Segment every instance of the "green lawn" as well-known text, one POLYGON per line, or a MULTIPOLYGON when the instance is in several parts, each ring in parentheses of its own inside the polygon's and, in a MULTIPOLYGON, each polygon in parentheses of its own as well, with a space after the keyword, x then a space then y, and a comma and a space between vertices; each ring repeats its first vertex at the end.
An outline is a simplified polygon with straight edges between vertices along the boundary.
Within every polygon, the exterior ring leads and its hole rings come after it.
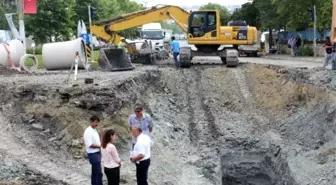
MULTIPOLYGON (((39 67, 37 67, 41 69, 44 68, 42 55, 41 54, 37 54, 36 56, 38 60, 39 64, 39 67)), ((89 64, 95 69, 99 68, 98 67, 98 63, 96 62, 91 62, 91 61, 90 59, 89 64)), ((94 61, 98 61, 99 53, 99 51, 94 51, 94 61)), ((31 59, 27 59, 26 64, 28 66, 32 66, 33 64, 33 60, 31 59)))

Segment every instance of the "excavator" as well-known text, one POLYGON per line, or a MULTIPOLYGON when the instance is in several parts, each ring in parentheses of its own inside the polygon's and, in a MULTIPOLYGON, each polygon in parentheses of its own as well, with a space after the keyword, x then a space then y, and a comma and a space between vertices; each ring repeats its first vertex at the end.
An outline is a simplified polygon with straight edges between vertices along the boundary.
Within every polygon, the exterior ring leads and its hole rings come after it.
MULTIPOLYGON (((177 6, 167 5, 162 6, 158 5, 145 10, 139 11, 124 15, 119 16, 115 18, 94 23, 95 24, 90 25, 91 32, 99 38, 115 45, 119 43, 122 36, 117 32, 119 31, 140 26, 148 23, 172 19, 181 29, 187 36, 187 41, 189 45, 180 47, 180 67, 187 68, 192 65, 192 58, 195 56, 216 56, 220 57, 223 64, 228 66, 235 67, 238 65, 238 45, 252 45, 257 43, 258 35, 256 27, 236 25, 238 26, 221 26, 220 21, 220 15, 218 10, 207 10, 191 11, 189 12, 177 6), (191 49, 190 45, 194 45, 196 49, 191 49), (223 47, 223 45, 232 45, 232 47, 223 47)), ((100 52, 101 58, 97 61, 101 67, 108 68, 108 67, 112 70, 127 70, 132 69, 131 62, 125 62, 123 55, 124 51, 115 47, 111 47, 107 48, 103 48, 100 52)), ((136 60, 139 53, 133 44, 127 44, 127 48, 131 56, 132 60, 136 60)), ((150 52, 147 57, 151 57, 150 52)))

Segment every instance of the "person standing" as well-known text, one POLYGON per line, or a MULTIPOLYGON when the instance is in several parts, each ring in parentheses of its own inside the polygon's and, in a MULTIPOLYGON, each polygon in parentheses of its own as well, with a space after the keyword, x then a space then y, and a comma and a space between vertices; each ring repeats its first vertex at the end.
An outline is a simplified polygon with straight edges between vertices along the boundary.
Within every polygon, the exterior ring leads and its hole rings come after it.
POLYGON ((323 46, 325 49, 325 57, 323 67, 326 68, 324 67, 328 66, 330 60, 332 60, 333 47, 329 36, 327 36, 326 39, 325 44, 323 46))
POLYGON ((148 185, 147 178, 148 180, 148 170, 150 165, 151 149, 151 140, 149 136, 143 133, 142 132, 141 128, 136 127, 132 127, 131 129, 132 133, 133 136, 137 138, 135 145, 130 157, 130 161, 136 165, 136 173, 137 185, 148 185))
POLYGON ((179 43, 176 39, 175 41, 175 37, 173 35, 172 38, 171 47, 174 59, 175 66, 177 67, 181 66, 180 65, 179 61, 177 57, 178 57, 180 53, 180 48, 179 43))
POLYGON ((97 116, 93 115, 90 119, 90 123, 89 125, 86 129, 84 133, 84 141, 89 161, 92 167, 91 174, 91 185, 103 185, 102 180, 101 158, 101 151, 100 153, 101 144, 99 135, 96 129, 100 120, 97 116))
MULTIPOLYGON (((152 119, 150 115, 144 112, 144 109, 142 105, 136 104, 134 110, 134 114, 130 115, 128 121, 128 125, 131 131, 132 129, 132 127, 136 127, 141 128, 143 133, 147 135, 151 138, 151 133, 153 129, 153 124, 152 119)), ((134 137, 132 137, 132 148, 133 148, 136 142, 136 138, 134 137)))
POLYGON ((296 50, 295 53, 298 57, 299 56, 301 55, 301 43, 302 41, 300 35, 298 35, 296 36, 295 49, 296 50))
POLYGON ((296 44, 295 39, 293 35, 288 41, 288 44, 291 49, 291 56, 294 57, 295 57, 295 47, 294 49, 295 45, 295 42, 296 44))
POLYGON ((104 172, 107 178, 108 184, 109 185, 119 185, 120 181, 120 173, 121 161, 119 157, 118 152, 114 144, 116 143, 117 137, 114 131, 115 130, 109 129, 104 133, 102 141, 102 151, 101 149, 104 169, 104 172))

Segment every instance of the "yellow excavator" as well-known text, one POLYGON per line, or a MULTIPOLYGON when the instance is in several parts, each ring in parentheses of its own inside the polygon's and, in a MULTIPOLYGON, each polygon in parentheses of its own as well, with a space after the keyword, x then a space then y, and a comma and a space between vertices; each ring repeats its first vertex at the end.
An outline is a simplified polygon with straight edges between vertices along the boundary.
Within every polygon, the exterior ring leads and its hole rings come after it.
MULTIPOLYGON (((180 48, 180 67, 190 67, 192 64, 192 58, 195 56, 217 56, 221 58, 223 64, 234 67, 238 65, 238 45, 252 45, 257 43, 258 35, 256 27, 252 27, 247 25, 239 25, 221 26, 220 21, 220 16, 219 11, 213 10, 190 11, 189 12, 177 6, 165 5, 167 6, 155 6, 149 9, 136 12, 124 15, 111 19, 98 22, 90 26, 91 32, 98 37, 110 43, 117 45, 120 41, 121 36, 118 33, 118 31, 140 26, 145 24, 169 19, 173 19, 175 22, 187 36, 188 46, 184 46, 180 48), (192 50, 189 45, 194 45, 197 50, 192 50), (231 45, 231 47, 222 47, 225 45, 231 45)), ((100 53, 101 55, 100 60, 98 61, 101 67, 106 68, 109 66, 110 70, 123 70, 132 69, 131 65, 128 61, 127 65, 123 60, 126 57, 121 57, 124 50, 113 47, 102 49, 100 53)), ((138 52, 135 48, 134 45, 128 44, 127 47, 132 59, 136 59, 138 52)))

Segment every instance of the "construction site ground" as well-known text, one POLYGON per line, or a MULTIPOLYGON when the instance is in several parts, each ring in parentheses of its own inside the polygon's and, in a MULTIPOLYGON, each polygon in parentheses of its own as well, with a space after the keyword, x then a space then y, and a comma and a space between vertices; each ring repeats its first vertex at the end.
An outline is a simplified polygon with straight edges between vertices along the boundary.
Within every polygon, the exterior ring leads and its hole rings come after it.
POLYGON ((133 113, 132 106, 136 103, 143 103, 154 122, 153 136, 154 142, 149 173, 149 184, 154 185, 314 185, 333 185, 336 180, 336 71, 321 68, 323 61, 305 61, 284 59, 278 60, 263 58, 241 57, 239 67, 231 68, 221 65, 220 59, 215 57, 194 57, 192 67, 185 69, 173 67, 171 58, 154 66, 138 65, 135 70, 122 72, 80 71, 77 81, 73 81, 73 74, 67 82, 69 71, 38 71, 32 74, 22 74, 2 68, 0 72, 1 105, 0 110, 1 141, 0 150, 0 184, 15 184, 19 185, 50 184, 90 185, 91 168, 86 156, 82 136, 92 114, 98 114, 102 120, 98 129, 100 133, 109 128, 115 129, 119 138, 117 148, 122 159, 121 174, 121 184, 135 185, 135 166, 129 160, 129 156, 131 136, 127 126, 128 116, 133 113), (95 81, 91 84, 84 84, 84 78, 91 78, 95 81))

